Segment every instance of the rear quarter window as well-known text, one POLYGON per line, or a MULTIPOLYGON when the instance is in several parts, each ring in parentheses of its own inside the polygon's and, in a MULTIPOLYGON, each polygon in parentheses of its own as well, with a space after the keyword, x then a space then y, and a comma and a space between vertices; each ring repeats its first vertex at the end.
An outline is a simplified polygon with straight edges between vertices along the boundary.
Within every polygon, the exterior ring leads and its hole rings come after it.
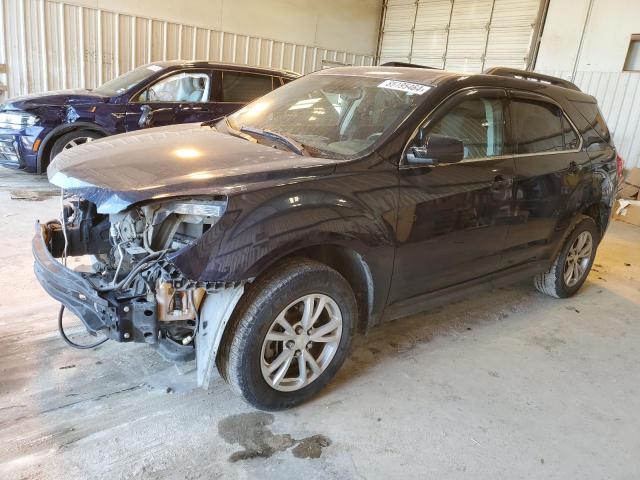
POLYGON ((610 142, 610 133, 605 121, 596 103, 588 102, 571 101, 572 104, 588 123, 591 127, 601 138, 607 142, 610 142))

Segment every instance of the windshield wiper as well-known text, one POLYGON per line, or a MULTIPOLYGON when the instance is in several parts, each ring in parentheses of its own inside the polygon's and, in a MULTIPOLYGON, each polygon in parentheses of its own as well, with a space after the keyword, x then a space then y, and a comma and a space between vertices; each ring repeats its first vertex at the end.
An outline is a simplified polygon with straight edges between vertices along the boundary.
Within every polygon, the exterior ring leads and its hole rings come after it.
POLYGON ((257 135, 277 142, 285 146, 298 155, 304 155, 304 146, 298 142, 284 135, 274 131, 266 129, 262 129, 246 126, 242 126, 239 131, 253 136, 257 135))
POLYGON ((205 121, 201 123, 201 126, 207 126, 214 127, 214 125, 218 122, 223 119, 226 119, 226 115, 222 115, 210 120, 205 121))

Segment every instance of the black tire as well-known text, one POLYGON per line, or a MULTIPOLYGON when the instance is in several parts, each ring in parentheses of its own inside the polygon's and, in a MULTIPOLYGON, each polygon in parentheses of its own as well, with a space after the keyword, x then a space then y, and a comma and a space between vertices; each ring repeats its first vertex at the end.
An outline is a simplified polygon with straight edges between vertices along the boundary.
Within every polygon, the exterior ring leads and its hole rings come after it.
POLYGON ((562 248, 554 260, 550 268, 547 272, 539 274, 534 277, 534 284, 537 290, 541 292, 556 298, 567 298, 573 295, 578 291, 585 281, 592 266, 600 239, 600 232, 594 220, 590 217, 586 216, 582 217, 571 233, 566 239, 562 248), (591 235, 593 243, 589 260, 585 270, 581 277, 575 285, 568 286, 564 278, 565 268, 568 253, 571 247, 579 235, 588 231, 591 235))
POLYGON ((102 138, 103 135, 95 131, 90 130, 86 129, 81 129, 77 130, 74 130, 63 135, 56 139, 50 151, 49 158, 49 163, 61 152, 68 143, 74 140, 78 139, 91 138, 92 140, 102 138))
POLYGON ((261 410, 273 411, 285 409, 301 404, 319 392, 332 379, 347 357, 357 316, 357 304, 349 283, 336 271, 321 263, 308 259, 299 258, 283 261, 250 285, 237 307, 221 342, 217 362, 219 372, 235 392, 244 398, 248 403, 261 410), (295 300, 310 294, 325 294, 337 303, 342 317, 342 333, 335 353, 323 372, 311 383, 295 391, 285 392, 277 390, 267 383, 262 373, 261 367, 263 342, 277 315, 295 300))

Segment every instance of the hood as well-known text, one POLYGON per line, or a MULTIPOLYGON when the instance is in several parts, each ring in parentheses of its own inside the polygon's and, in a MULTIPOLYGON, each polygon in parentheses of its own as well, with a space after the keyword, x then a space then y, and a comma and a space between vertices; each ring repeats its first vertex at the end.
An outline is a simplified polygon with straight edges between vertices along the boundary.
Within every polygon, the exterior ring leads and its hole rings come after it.
POLYGON ((97 94, 85 89, 75 89, 71 90, 64 90, 14 97, 4 104, 3 109, 8 110, 19 110, 45 106, 52 106, 75 105, 108 101, 109 97, 97 94))
POLYGON ((198 124, 185 124, 156 128, 108 137, 64 151, 57 156, 48 169, 49 180, 55 185, 95 203, 99 213, 117 213, 138 202, 167 197, 221 194, 225 195, 261 186, 273 185, 331 173, 338 160, 301 156, 219 132, 211 127, 198 124))

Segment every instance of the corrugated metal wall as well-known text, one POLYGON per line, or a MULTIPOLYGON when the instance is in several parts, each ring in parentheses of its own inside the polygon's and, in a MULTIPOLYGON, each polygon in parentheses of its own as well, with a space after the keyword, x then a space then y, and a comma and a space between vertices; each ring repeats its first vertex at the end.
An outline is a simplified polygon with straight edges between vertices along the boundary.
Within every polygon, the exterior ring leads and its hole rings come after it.
MULTIPOLYGON (((635 72, 602 72, 578 71, 574 81, 582 90, 592 95, 597 99, 601 110, 613 135, 618 151, 626 163, 626 168, 640 167, 640 75, 635 72)), ((564 78, 570 78, 572 72, 564 71, 541 71, 540 72, 564 78)))
POLYGON ((302 45, 180 24, 165 20, 128 15, 110 11, 72 5, 50 0, 0 0, 0 64, 7 64, 6 82, 9 97, 40 91, 80 87, 90 88, 142 64, 166 59, 204 59, 286 69, 302 73, 307 73, 321 68, 324 60, 356 65, 372 65, 374 60, 373 56, 302 45))

